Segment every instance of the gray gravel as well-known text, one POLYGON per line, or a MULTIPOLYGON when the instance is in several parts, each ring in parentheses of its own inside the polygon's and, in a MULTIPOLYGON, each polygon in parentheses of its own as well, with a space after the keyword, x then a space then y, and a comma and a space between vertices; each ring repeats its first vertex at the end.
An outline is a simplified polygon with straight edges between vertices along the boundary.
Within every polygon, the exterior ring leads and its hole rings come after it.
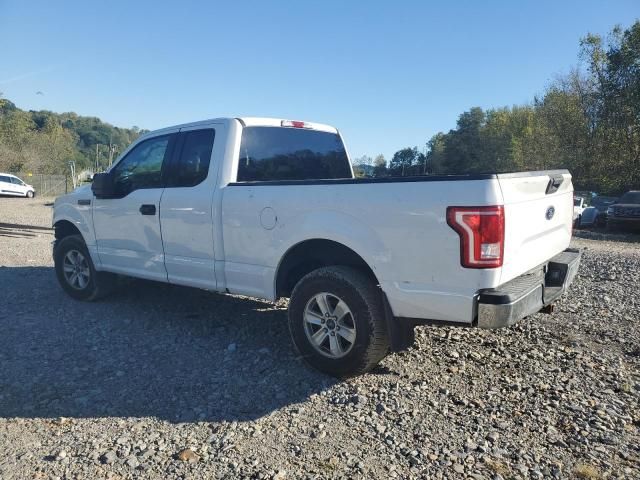
POLYGON ((499 331, 419 327, 416 346, 407 352, 388 356, 374 373, 340 382, 309 369, 293 355, 285 322, 286 305, 137 281, 100 303, 73 302, 56 284, 50 256, 50 209, 44 200, 0 199, 0 479, 51 478, 477 478, 640 478, 640 245, 615 236, 601 240, 575 239, 575 246, 586 248, 580 273, 569 294, 560 300, 555 315, 535 315, 512 328, 499 331))

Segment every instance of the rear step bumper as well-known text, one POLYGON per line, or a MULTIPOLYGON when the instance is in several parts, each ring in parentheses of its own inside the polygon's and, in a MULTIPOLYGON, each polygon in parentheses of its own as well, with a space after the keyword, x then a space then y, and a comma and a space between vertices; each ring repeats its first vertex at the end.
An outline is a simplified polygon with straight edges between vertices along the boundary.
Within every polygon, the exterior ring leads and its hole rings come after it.
POLYGON ((581 256, 581 251, 574 249, 568 249, 554 257, 543 267, 533 273, 529 273, 516 278, 495 289, 480 291, 478 297, 478 307, 477 326, 481 328, 492 329, 508 326, 527 316, 531 315, 552 304, 567 289, 574 279, 579 267, 581 256))

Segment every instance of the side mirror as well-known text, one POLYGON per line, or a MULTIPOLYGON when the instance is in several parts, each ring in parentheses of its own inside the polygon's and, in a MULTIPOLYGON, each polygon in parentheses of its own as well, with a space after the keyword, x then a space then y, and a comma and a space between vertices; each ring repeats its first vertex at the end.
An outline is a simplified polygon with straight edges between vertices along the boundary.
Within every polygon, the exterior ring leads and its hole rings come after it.
POLYGON ((98 198, 115 198, 117 192, 113 180, 113 176, 108 173, 98 173, 93 176, 91 188, 94 195, 98 198))

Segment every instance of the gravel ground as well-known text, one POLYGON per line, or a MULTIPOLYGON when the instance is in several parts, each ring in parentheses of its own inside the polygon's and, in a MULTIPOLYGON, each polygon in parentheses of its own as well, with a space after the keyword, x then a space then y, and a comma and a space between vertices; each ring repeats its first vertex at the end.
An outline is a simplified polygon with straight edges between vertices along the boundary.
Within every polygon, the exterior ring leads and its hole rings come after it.
POLYGON ((50 209, 45 200, 0 199, 0 289, 3 307, 0 311, 0 479, 192 478, 640 478, 640 245, 623 236, 608 236, 603 240, 575 239, 574 246, 585 248, 581 270, 569 293, 559 301, 555 315, 535 315, 512 328, 496 331, 427 327, 419 328, 414 349, 387 357, 374 373, 341 382, 309 369, 293 355, 285 320, 287 306, 134 280, 105 301, 90 304, 73 301, 56 284, 50 253, 50 209))

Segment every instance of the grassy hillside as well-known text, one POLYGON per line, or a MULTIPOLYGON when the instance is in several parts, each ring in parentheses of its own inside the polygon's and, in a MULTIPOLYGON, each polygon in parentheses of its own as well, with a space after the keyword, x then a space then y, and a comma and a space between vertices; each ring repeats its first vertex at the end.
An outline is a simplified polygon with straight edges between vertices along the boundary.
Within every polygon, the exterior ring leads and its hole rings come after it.
POLYGON ((63 113, 56 113, 48 111, 23 111, 8 99, 0 98, 0 171, 8 171, 12 172, 25 171, 36 173, 64 173, 68 168, 68 161, 75 161, 77 170, 94 167, 96 160, 96 145, 98 152, 98 164, 103 168, 108 164, 110 154, 115 157, 143 132, 138 128, 119 128, 102 121, 98 118, 81 116, 73 112, 63 113))

